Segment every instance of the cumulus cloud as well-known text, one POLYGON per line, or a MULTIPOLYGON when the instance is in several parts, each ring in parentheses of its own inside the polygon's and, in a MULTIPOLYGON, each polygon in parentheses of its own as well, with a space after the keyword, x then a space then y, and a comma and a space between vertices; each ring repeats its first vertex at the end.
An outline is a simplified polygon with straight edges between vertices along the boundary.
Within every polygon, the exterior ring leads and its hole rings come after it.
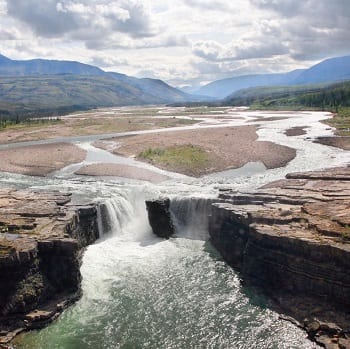
MULTIPOLYGON (((318 60, 327 57, 350 53, 350 46, 346 37, 350 37, 350 2, 347 0, 336 0, 328 1, 308 0, 297 2, 293 0, 250 0, 251 4, 260 9, 265 10, 265 15, 267 19, 272 21, 278 25, 278 29, 274 30, 274 37, 277 42, 283 42, 285 47, 288 47, 288 52, 291 57, 297 60, 318 60)), ((266 31, 264 37, 269 34, 266 31)))
POLYGON ((192 44, 192 52, 197 56, 205 59, 210 61, 214 61, 219 60, 219 57, 224 50, 224 46, 223 46, 218 43, 214 41, 198 41, 192 44))
POLYGON ((225 46, 213 41, 203 41, 195 42, 192 47, 193 53, 197 56, 205 59, 209 61, 214 61, 219 62, 252 59, 271 57, 288 53, 288 48, 282 43, 278 43, 273 40, 262 42, 258 40, 254 42, 247 40, 238 40, 225 46))
POLYGON ((77 60, 116 70, 130 75, 145 74, 181 84, 187 79, 197 83, 235 75, 262 72, 278 72, 308 66, 328 57, 350 54, 350 0, 334 0, 330 1, 310 0, 299 1, 291 0, 206 0, 19 0, 0 0, 0 38, 2 42, 2 53, 13 58, 32 58, 39 57, 77 60))
POLYGON ((38 35, 42 37, 59 37, 66 34, 83 37, 82 33, 85 33, 85 40, 89 40, 89 36, 93 33, 101 37, 110 35, 110 33, 117 32, 125 33, 132 37, 146 37, 155 35, 155 30, 152 25, 150 14, 143 2, 134 0, 101 0, 91 1, 83 0, 79 1, 61 0, 40 0, 40 2, 33 0, 7 0, 7 11, 9 15, 21 21, 26 24, 38 35))

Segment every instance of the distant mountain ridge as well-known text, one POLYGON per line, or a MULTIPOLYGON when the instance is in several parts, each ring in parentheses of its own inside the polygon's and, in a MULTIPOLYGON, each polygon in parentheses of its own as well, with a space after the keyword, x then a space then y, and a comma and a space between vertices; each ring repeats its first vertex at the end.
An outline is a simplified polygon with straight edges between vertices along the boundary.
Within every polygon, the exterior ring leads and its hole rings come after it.
MULTIPOLYGON (((157 90, 152 94, 143 92, 140 88, 135 87, 122 81, 117 80, 109 76, 95 76, 67 74, 57 74, 55 75, 39 75, 12 77, 4 77, 0 78, 0 119, 5 118, 13 118, 17 116, 24 118, 67 114, 74 111, 92 109, 100 107, 110 107, 130 105, 166 104, 170 97, 165 95, 162 99, 157 95, 157 90)), ((177 101, 183 103, 183 96, 179 94, 177 101)), ((176 101, 176 95, 171 93, 171 99, 176 101)))
POLYGON ((263 86, 267 87, 276 86, 305 85, 335 82, 339 81, 350 80, 350 56, 346 56, 342 57, 338 57, 325 60, 307 69, 295 70, 287 73, 269 74, 246 75, 214 81, 202 87, 195 92, 196 94, 205 95, 220 99, 224 98, 239 90, 254 87, 258 87, 263 86))
POLYGON ((103 70, 97 67, 90 65, 74 61, 69 61, 49 60, 43 59, 21 60, 12 60, 0 54, 0 76, 17 76, 40 75, 72 74, 77 75, 92 75, 97 76, 106 74, 103 70))
MULTIPOLYGON (((130 93, 135 93, 135 96, 128 96, 125 99, 125 106, 128 100, 134 100, 133 104, 139 104, 168 103, 194 101, 198 100, 199 97, 192 96, 171 86, 160 80, 145 78, 141 79, 114 72, 107 72, 95 66, 73 61, 48 60, 44 59, 20 60, 12 60, 0 54, 0 77, 8 77, 17 78, 30 76, 34 76, 38 78, 41 76, 49 76, 66 74, 70 74, 76 76, 101 77, 111 78, 120 82, 120 88, 124 86, 124 89, 130 91, 130 93)), ((120 105, 122 101, 118 98, 115 105, 120 105)), ((100 79, 98 86, 102 87, 100 79)), ((89 83, 94 84, 91 78, 89 83)), ((39 79, 36 79, 36 83, 39 83, 39 79)))

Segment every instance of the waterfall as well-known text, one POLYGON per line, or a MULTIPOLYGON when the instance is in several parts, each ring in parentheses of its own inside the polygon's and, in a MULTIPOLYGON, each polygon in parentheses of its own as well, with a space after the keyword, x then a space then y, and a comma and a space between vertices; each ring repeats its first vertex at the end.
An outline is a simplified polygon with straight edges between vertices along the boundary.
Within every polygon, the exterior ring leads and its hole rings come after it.
POLYGON ((98 223, 102 238, 103 237, 110 237, 112 236, 121 238, 137 240, 150 234, 151 230, 148 219, 145 203, 145 198, 143 193, 136 190, 131 189, 115 193, 109 198, 106 198, 98 207, 98 223))
POLYGON ((211 207, 212 199, 198 197, 196 198, 177 198, 171 199, 170 208, 173 222, 177 236, 195 240, 209 240, 208 225, 209 217, 211 214, 211 207))

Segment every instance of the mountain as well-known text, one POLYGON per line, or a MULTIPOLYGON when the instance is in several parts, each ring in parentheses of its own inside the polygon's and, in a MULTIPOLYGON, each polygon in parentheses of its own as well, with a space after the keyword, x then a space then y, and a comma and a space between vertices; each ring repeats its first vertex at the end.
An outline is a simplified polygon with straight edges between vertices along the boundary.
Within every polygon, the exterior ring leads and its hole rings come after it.
POLYGON ((18 114, 22 116, 37 115, 55 115, 78 110, 82 110, 100 107, 107 107, 129 105, 135 105, 158 104, 166 103, 171 99, 178 102, 184 102, 184 95, 175 91, 170 95, 165 95, 161 98, 162 92, 157 92, 156 88, 162 91, 164 83, 151 81, 151 85, 155 85, 153 93, 146 93, 140 88, 131 85, 125 82, 117 80, 110 76, 96 76, 65 74, 60 74, 56 75, 43 75, 12 77, 2 77, 0 80, 0 118, 3 116, 12 116, 18 114))
POLYGON ((46 60, 44 59, 22 60, 12 60, 0 54, 0 76, 17 76, 40 75, 68 74, 81 75, 92 75, 94 76, 103 75, 106 73, 104 71, 97 67, 73 61, 46 60))
POLYGON ((215 81, 206 85, 195 91, 196 94, 212 96, 218 98, 225 98, 236 91, 252 87, 265 86, 265 87, 276 86, 301 85, 336 82, 350 79, 350 56, 345 56, 328 59, 307 69, 301 70, 296 70, 286 73, 274 74, 247 75, 215 81))
POLYGON ((205 95, 217 98, 223 98, 236 91, 250 87, 263 86, 286 85, 290 84, 293 81, 302 73, 302 70, 297 70, 287 73, 267 74, 247 75, 224 79, 215 81, 204 86, 197 90, 195 94, 205 95))
POLYGON ((346 80, 350 80, 350 56, 346 56, 342 57, 339 57, 328 59, 319 63, 304 71, 294 82, 294 84, 311 84, 336 81, 346 80))
POLYGON ((166 103, 171 101, 175 102, 188 101, 192 100, 195 101, 201 99, 195 96, 192 96, 169 85, 164 82, 164 81, 156 79, 144 78, 139 79, 137 78, 121 74, 120 73, 108 72, 108 76, 112 77, 120 81, 122 81, 140 90, 144 93, 153 97, 159 99, 158 104, 160 100, 166 103))
MULTIPOLYGON (((140 96, 126 96, 124 105, 130 100, 135 102, 131 104, 154 104, 193 101, 197 101, 199 97, 192 96, 170 86, 161 80, 151 79, 141 79, 114 72, 106 72, 99 68, 94 66, 73 61, 46 60, 44 59, 22 60, 12 60, 0 54, 0 77, 26 77, 33 76, 37 77, 36 82, 38 83, 41 76, 49 76, 65 74, 70 74, 76 76, 103 77, 110 78, 119 81, 120 88, 124 87, 124 90, 132 91, 140 96)), ((121 102, 118 98, 116 102, 119 106, 121 102)), ((99 82, 98 86, 101 87, 101 80, 95 80, 99 82)), ((21 84, 28 80, 19 80, 21 84)), ((93 79, 91 79, 89 84, 93 84, 93 79)), ((106 81, 111 82, 108 78, 106 81)))

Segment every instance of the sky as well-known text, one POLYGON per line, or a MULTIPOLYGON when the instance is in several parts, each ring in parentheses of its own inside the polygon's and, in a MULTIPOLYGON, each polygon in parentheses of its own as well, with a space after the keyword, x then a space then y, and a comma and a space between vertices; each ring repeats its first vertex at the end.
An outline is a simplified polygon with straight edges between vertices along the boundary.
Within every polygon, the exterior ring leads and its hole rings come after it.
POLYGON ((326 58, 350 54, 350 0, 140 0, 0 0, 0 53, 12 59, 27 59, 36 58, 74 60, 98 66, 107 71, 114 71, 138 77, 158 78, 178 87, 203 85, 211 81, 246 74, 281 72, 308 67, 326 58))

